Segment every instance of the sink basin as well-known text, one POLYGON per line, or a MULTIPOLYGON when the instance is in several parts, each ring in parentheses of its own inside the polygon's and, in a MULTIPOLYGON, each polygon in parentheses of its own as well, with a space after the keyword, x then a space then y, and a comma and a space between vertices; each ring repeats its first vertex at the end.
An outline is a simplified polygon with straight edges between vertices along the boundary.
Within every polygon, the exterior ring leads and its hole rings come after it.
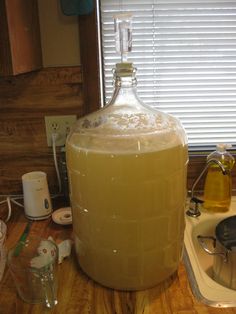
POLYGON ((193 218, 186 215, 186 225, 184 241, 185 246, 184 255, 184 261, 193 293, 198 300, 208 305, 216 307, 236 307, 236 291, 223 286, 215 281, 213 278, 213 273, 212 269, 213 263, 213 257, 205 252, 201 247, 197 239, 197 235, 210 236, 215 236, 215 228, 218 223, 225 218, 236 214, 236 197, 232 198, 230 211, 226 213, 209 213, 203 210, 202 209, 201 214, 198 218, 193 218))

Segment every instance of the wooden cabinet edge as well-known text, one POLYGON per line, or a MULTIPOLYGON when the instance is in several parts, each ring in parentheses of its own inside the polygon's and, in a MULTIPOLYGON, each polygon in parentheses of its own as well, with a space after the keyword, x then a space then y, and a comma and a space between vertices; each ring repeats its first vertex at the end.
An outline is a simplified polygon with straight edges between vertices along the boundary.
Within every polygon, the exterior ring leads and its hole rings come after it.
POLYGON ((37 0, 26 1, 24 0, 13 0, 9 1, 5 0, 0 0, 0 75, 3 76, 16 75, 39 69, 42 67, 42 59, 41 42, 37 0))

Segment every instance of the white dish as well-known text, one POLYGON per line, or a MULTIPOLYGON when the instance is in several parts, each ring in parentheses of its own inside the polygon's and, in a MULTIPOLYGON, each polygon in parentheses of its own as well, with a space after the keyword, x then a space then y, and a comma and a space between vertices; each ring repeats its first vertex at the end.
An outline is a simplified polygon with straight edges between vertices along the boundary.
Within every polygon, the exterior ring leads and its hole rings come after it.
POLYGON ((61 208, 57 210, 52 213, 52 218, 55 223, 62 225, 67 225, 72 224, 72 216, 71 207, 64 207, 66 208, 61 208))

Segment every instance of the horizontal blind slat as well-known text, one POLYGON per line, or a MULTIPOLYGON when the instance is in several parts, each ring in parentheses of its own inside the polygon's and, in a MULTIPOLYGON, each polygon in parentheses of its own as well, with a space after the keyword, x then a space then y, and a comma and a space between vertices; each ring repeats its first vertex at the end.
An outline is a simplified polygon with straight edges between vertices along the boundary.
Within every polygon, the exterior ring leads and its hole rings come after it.
POLYGON ((112 70, 117 62, 120 62, 120 57, 115 51, 113 15, 122 11, 133 12, 133 34, 132 51, 127 58, 137 67, 138 93, 141 99, 147 104, 157 109, 173 114, 181 120, 187 132, 190 147, 202 147, 215 144, 220 141, 236 144, 236 29, 236 1, 214 0, 168 0, 164 1, 146 0, 129 0, 120 2, 115 0, 101 0, 101 22, 105 92, 105 98, 108 103, 113 91, 112 79, 113 80, 112 70))

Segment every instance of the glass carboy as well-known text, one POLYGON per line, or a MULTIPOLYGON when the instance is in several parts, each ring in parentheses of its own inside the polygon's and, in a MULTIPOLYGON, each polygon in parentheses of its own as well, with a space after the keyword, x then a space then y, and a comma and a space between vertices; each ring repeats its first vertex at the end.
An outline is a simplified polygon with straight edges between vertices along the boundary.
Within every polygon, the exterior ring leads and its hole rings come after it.
POLYGON ((116 65, 116 77, 114 94, 110 104, 98 111, 78 120, 77 125, 67 139, 67 163, 70 187, 70 195, 73 217, 73 226, 76 250, 80 265, 85 272, 96 281, 111 288, 130 290, 143 289, 153 286, 171 275, 177 268, 182 254, 184 230, 184 210, 186 195, 186 177, 188 156, 185 132, 177 119, 171 116, 145 106, 139 99, 136 93, 135 69, 131 63, 121 63, 116 65))
POLYGON ((78 120, 76 125, 67 139, 66 148, 67 165, 70 189, 70 197, 72 210, 75 245, 78 261, 83 271, 96 281, 105 286, 121 290, 138 290, 151 287, 164 280, 177 270, 182 255, 185 220, 184 213, 186 194, 186 178, 188 157, 185 131, 178 120, 172 116, 153 109, 141 102, 136 91, 136 70, 131 62, 122 62, 117 64, 114 72, 115 84, 114 92, 110 103, 101 109, 78 120))

